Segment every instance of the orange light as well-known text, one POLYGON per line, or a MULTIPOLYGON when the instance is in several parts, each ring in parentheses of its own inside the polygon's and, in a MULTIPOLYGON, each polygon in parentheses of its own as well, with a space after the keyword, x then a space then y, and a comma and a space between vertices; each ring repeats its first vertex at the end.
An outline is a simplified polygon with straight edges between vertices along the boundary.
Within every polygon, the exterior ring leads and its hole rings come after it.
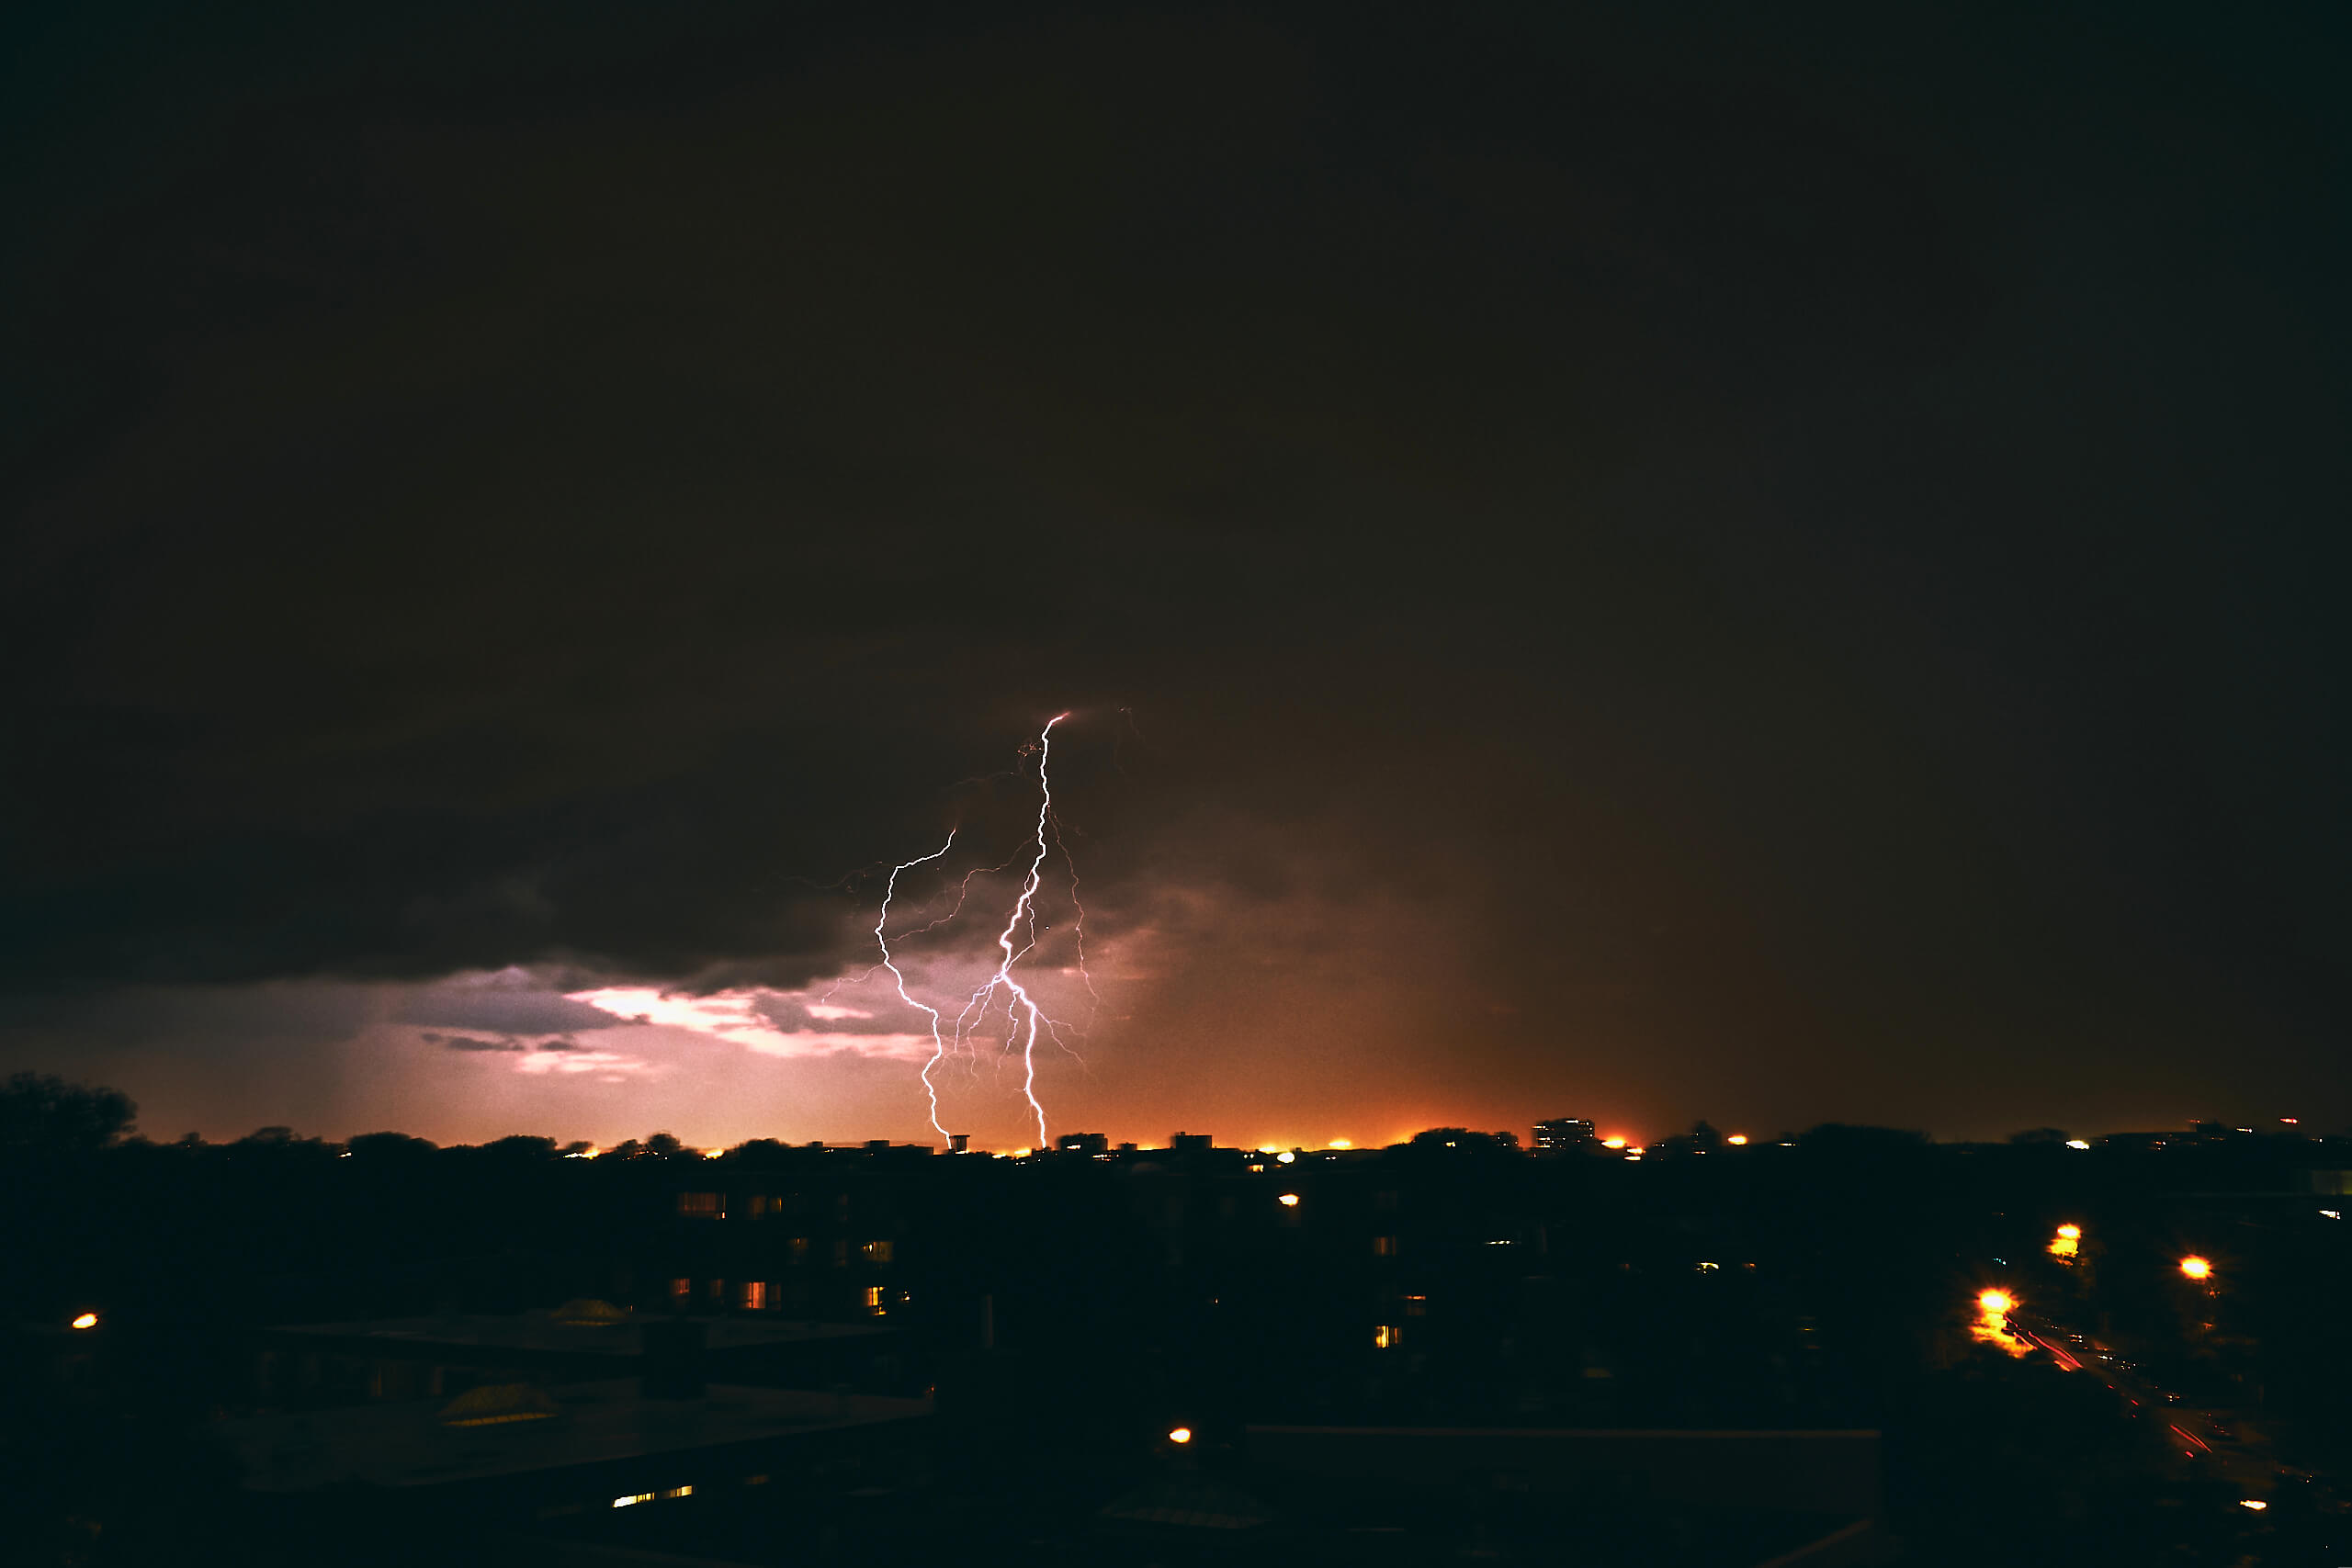
POLYGON ((1289 1208, 1295 1208, 1302 1201, 1297 1193, 1283 1193, 1278 1197, 1277 1201, 1283 1206, 1289 1208))
POLYGON ((2266 1510, 2267 1506, 2267 1502, 2257 1499, 2242 1499, 2239 1504, 2241 1507, 2253 1511, 2258 1512, 2266 1510))
POLYGON ((1740 1146, 1746 1145, 1749 1140, 1746 1134, 1736 1134, 1728 1136, 1726 1141, 1730 1145, 1740 1146))
POLYGON ((1187 1444, 1193 1439, 1193 1434, 1191 1428, 1180 1426, 1170 1430, 1167 1435, 1169 1442, 1182 1446, 1187 1444))
POLYGON ((1329 1147, 1339 1150, 1350 1149, 1353 1147, 1351 1140, 1344 1138, 1334 1138, 1329 1143, 1329 1147))
POLYGON ((96 1326, 99 1320, 96 1314, 90 1312, 84 1312, 71 1320, 71 1327, 77 1329, 91 1329, 96 1326))
POLYGON ((2182 1274, 2189 1279, 2201 1280, 2210 1278, 2213 1269, 2210 1260, 2200 1256, 2192 1256, 2180 1259, 2179 1268, 2182 1274))
POLYGON ((1614 1136, 1602 1140, 1602 1146, 1613 1150, 1623 1150, 1627 1145, 1628 1140, 1622 1136, 1614 1136))
POLYGON ((2058 1227, 2056 1233, 2058 1237, 2069 1240, 2079 1240, 2082 1235, 2081 1227, 2068 1223, 2058 1227))
POLYGON ((1981 1293, 1978 1299, 1978 1305, 1985 1314, 1993 1315, 2005 1315, 2016 1305, 2014 1298, 2007 1292, 1996 1289, 1988 1289, 1981 1293))

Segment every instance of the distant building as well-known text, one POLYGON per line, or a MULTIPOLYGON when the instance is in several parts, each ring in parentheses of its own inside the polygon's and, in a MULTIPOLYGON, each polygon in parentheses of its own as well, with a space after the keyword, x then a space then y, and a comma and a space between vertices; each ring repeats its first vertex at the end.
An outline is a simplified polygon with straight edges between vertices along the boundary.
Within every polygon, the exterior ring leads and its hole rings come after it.
POLYGON ((1538 1151, 1584 1150, 1597 1145, 1598 1140, 1594 1123, 1589 1121, 1573 1118, 1556 1118, 1537 1122, 1534 1128, 1533 1148, 1538 1151))
POLYGON ((1066 1154, 1096 1155, 1109 1152, 1110 1145, 1107 1134, 1097 1133, 1080 1133, 1063 1135, 1055 1141, 1057 1149, 1066 1154))

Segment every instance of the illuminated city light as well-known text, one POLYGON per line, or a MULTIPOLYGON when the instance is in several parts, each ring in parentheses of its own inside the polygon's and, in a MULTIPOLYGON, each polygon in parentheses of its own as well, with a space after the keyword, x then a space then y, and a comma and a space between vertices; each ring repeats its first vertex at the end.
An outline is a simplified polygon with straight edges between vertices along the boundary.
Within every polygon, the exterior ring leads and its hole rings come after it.
POLYGON ((1327 1146, 1333 1149, 1344 1150, 1353 1148, 1353 1144, 1346 1138, 1333 1138, 1327 1146))
POLYGON ((99 1319, 95 1312, 84 1312, 71 1320, 71 1328, 84 1330, 94 1328, 98 1325, 99 1319))
POLYGON ((2010 1292, 1997 1288, 1987 1288, 1977 1295, 1978 1319, 1970 1327, 1971 1337, 1981 1342, 1996 1346, 2011 1356, 2021 1358, 2030 1353, 2032 1348, 2012 1331, 2007 1320, 2008 1314, 2017 1309, 2018 1300, 2010 1292))
POLYGON ((1167 1434, 1168 1441, 1180 1446, 1189 1444, 1193 1439, 1193 1434, 1191 1428, 1180 1426, 1170 1429, 1167 1434))
POLYGON ((1626 1148, 1629 1140, 1622 1136, 1613 1136, 1602 1140, 1602 1146, 1613 1150, 1623 1150, 1626 1148))
POLYGON ((2342 1215, 2340 1211, 2326 1209, 2317 1211, 2322 1216, 2335 1220, 2341 1220, 2342 1215))
POLYGON ((2090 1145, 2086 1140, 2079 1139, 2071 1139, 2066 1141, 2065 1146, 2070 1149, 2080 1150, 2089 1150, 2090 1145))
POLYGON ((1745 1146, 1749 1141, 1746 1134, 1735 1134, 1728 1136, 1725 1140, 1727 1144, 1736 1146, 1745 1146))
POLYGON ((2070 1224, 2057 1226, 2056 1234, 2058 1237, 2070 1240, 2079 1240, 2082 1235, 2081 1226, 2070 1224))
POLYGON ((2210 1260, 2200 1256, 2192 1255, 2180 1260, 2178 1267, 2182 1274, 2189 1279, 2200 1280, 2209 1279, 2213 1271, 2210 1260))
POLYGON ((630 1495, 615 1498, 611 1506, 615 1509, 639 1505, 655 1500, 656 1493, 649 1493, 630 1495))
POLYGON ((2077 1257, 2082 1232, 2080 1226, 2068 1223, 2058 1227, 2052 1241, 2048 1244, 2048 1254, 2063 1262, 2069 1262, 2077 1257))
POLYGON ((1284 1151, 1277 1155, 1277 1163, 1288 1165, 1295 1162, 1296 1158, 1295 1152, 1284 1151))
POLYGON ((2266 1510, 2268 1506, 2267 1502, 2259 1499, 2240 1499, 2238 1506, 2248 1510, 2258 1512, 2266 1510))
POLYGON ((1277 1201, 1283 1206, 1289 1208, 1295 1208, 1301 1201, 1300 1195, 1294 1193, 1283 1193, 1278 1197, 1277 1201))
POLYGON ((667 1489, 662 1494, 664 1498, 678 1498, 691 1495, 695 1489, 690 1483, 667 1489))

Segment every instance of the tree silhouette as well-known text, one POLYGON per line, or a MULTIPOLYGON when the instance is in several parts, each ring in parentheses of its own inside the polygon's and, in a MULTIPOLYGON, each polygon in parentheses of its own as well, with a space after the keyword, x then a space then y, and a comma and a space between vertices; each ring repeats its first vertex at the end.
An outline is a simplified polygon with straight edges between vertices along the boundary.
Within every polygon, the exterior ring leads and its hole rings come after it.
POLYGON ((0 1087, 0 1148, 54 1153, 95 1151, 118 1141, 135 1129, 136 1104, 118 1089, 73 1084, 52 1075, 17 1072, 0 1087))

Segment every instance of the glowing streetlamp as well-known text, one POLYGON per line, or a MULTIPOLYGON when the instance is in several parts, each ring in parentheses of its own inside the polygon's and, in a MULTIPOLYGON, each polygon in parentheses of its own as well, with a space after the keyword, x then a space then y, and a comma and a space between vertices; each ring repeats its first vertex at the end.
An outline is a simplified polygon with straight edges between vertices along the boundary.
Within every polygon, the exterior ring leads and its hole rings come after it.
POLYGON ((84 1312, 71 1320, 70 1327, 78 1330, 85 1330, 95 1328, 100 1320, 95 1312, 84 1312))
POLYGON ((1167 1434, 1167 1438, 1170 1443, 1180 1446, 1190 1444, 1194 1435, 1190 1427, 1179 1426, 1170 1429, 1167 1434))
POLYGON ((1300 1195, 1295 1193, 1284 1193, 1278 1196, 1277 1201, 1279 1204, 1286 1208, 1295 1208, 1301 1201, 1300 1195))
POLYGON ((2210 1260, 2200 1256, 2191 1255, 2181 1259, 2178 1266, 2181 1273, 2190 1280, 2201 1281, 2209 1280, 2212 1273, 2212 1266, 2210 1260))
POLYGON ((1730 1134, 1725 1140, 1728 1145, 1736 1146, 1744 1146, 1749 1142, 1748 1137, 1742 1134, 1730 1134))
POLYGON ((1988 1289, 1980 1293, 1978 1300, 1979 1308, 1989 1318, 2003 1318, 2016 1306, 2015 1298, 2006 1292, 1996 1289, 1988 1289))

